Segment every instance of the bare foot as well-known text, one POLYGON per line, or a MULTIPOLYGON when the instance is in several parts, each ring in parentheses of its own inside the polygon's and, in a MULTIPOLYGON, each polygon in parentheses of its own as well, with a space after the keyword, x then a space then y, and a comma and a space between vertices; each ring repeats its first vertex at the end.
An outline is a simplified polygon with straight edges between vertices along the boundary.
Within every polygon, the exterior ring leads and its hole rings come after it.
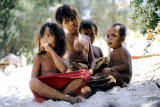
POLYGON ((68 99, 68 101, 72 103, 72 104, 77 103, 83 102, 82 101, 82 97, 71 97, 71 95, 68 99))
POLYGON ((121 87, 123 88, 124 87, 128 87, 128 84, 125 82, 123 82, 121 87))
POLYGON ((116 83, 116 79, 111 75, 108 75, 108 78, 110 78, 110 82, 109 80, 110 84, 112 82, 116 83))
POLYGON ((87 86, 86 86, 82 88, 81 91, 81 95, 85 98, 87 98, 91 96, 92 92, 91 88, 87 86))

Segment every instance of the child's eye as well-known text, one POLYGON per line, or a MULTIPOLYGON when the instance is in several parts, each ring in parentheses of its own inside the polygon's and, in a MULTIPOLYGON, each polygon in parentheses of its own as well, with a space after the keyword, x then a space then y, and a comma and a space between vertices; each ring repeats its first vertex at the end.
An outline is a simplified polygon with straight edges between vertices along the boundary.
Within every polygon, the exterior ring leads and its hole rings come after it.
POLYGON ((116 35, 114 34, 111 35, 114 37, 116 37, 116 35))
POLYGON ((91 37, 94 37, 94 33, 91 33, 91 37))
POLYGON ((51 37, 51 34, 46 35, 49 37, 51 37))
POLYGON ((69 22, 69 20, 65 20, 67 21, 64 23, 68 24, 69 22))
POLYGON ((86 33, 84 34, 88 36, 88 33, 86 33))
POLYGON ((73 17, 70 19, 73 21, 76 19, 73 17))

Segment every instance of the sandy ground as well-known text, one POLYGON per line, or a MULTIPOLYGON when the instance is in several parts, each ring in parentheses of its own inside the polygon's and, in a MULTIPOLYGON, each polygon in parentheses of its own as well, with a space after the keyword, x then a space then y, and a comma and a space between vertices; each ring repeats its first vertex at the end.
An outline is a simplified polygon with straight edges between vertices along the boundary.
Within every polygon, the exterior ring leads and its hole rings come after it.
POLYGON ((115 87, 109 91, 103 92, 102 91, 98 92, 94 95, 88 99, 83 99, 83 102, 79 103, 73 105, 68 102, 62 101, 55 101, 49 100, 42 103, 36 103, 32 94, 29 88, 28 81, 29 83, 32 66, 33 65, 31 65, 24 67, 20 67, 16 68, 12 65, 11 65, 5 69, 5 73, 0 72, 0 85, 1 83, 0 92, 0 107, 54 107, 86 107, 108 107, 109 105, 113 105, 116 107, 159 107, 155 105, 160 99, 160 90, 157 86, 156 83, 157 81, 160 85, 160 57, 158 56, 154 56, 154 57, 138 59, 136 60, 132 60, 133 68, 133 77, 129 85, 130 86, 125 88, 115 87))

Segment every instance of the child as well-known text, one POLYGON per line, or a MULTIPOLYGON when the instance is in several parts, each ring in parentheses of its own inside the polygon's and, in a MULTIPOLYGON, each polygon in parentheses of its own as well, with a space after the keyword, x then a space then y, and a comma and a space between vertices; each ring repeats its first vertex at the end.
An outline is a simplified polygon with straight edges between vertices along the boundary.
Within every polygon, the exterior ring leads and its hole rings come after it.
MULTIPOLYGON (((79 24, 80 20, 77 9, 73 6, 71 5, 65 4, 63 5, 57 9, 55 16, 55 18, 58 24, 59 24, 65 29, 69 32, 68 33, 66 37, 67 41, 68 50, 70 55, 69 56, 70 65, 79 65, 84 67, 82 68, 88 69, 93 68, 92 63, 94 60, 93 52, 92 50, 91 43, 88 37, 79 33, 79 24)), ((82 69, 81 67, 80 69, 82 69)))
POLYGON ((123 41, 124 42, 126 35, 126 27, 124 25, 117 23, 113 25, 107 32, 107 43, 109 47, 113 49, 113 50, 110 55, 110 58, 109 67, 107 67, 102 71, 104 74, 111 75, 116 79, 116 85, 121 86, 119 87, 123 87, 125 86, 130 82, 132 75, 132 65, 130 53, 127 50, 127 49, 122 46, 123 41))
MULTIPOLYGON (((61 25, 62 27, 68 31, 68 34, 66 35, 67 43, 68 43, 67 45, 68 47, 67 48, 69 52, 69 69, 68 72, 80 69, 86 69, 90 71, 88 72, 92 72, 92 70, 94 67, 94 57, 90 40, 88 37, 89 36, 81 35, 79 32, 79 26, 80 18, 77 10, 74 6, 66 4, 65 4, 61 6, 57 9, 55 16, 55 19, 57 23, 61 25)), ((86 90, 91 90, 88 88, 86 88, 86 90)))
MULTIPOLYGON (((98 29, 96 24, 92 21, 84 20, 86 21, 82 21, 80 24, 80 28, 79 29, 80 33, 85 35, 89 37, 91 41, 92 44, 94 43, 95 39, 98 35, 98 29)), ((108 59, 107 57, 103 57, 103 55, 102 50, 98 47, 92 45, 92 46, 94 57, 96 61, 94 62, 96 63, 94 71, 92 74, 94 75, 98 72, 101 72, 105 66, 106 67, 108 64, 108 59)))
POLYGON ((38 54, 35 59, 33 64, 32 75, 30 82, 30 87, 35 97, 37 102, 41 102, 45 100, 44 99, 49 98, 57 100, 63 100, 68 101, 72 103, 76 103, 81 101, 81 97, 73 97, 69 95, 74 95, 78 94, 83 86, 88 82, 89 76, 88 72, 84 70, 80 70, 75 72, 65 73, 68 68, 67 67, 62 58, 64 53, 66 50, 65 45, 66 47, 65 36, 63 29, 58 25, 54 23, 45 23, 47 24, 43 24, 37 36, 38 46, 39 50, 38 54))
MULTIPOLYGON (((95 40, 95 39, 98 35, 98 29, 96 25, 93 21, 89 21, 85 20, 86 21, 82 21, 80 24, 80 28, 79 29, 80 33, 85 35, 89 37, 91 41, 91 44, 93 44, 95 40)), ((101 57, 103 57, 103 55, 102 50, 98 47, 92 45, 93 52, 95 60, 96 59, 97 59, 101 57)))

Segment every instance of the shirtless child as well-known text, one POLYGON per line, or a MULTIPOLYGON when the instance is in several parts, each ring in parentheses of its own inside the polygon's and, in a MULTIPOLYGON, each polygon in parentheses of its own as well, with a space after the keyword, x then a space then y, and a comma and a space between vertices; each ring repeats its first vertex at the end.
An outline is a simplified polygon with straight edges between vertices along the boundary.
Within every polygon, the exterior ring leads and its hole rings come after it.
MULTIPOLYGON (((68 32, 66 36, 67 42, 68 43, 67 46, 68 46, 67 48, 69 52, 69 71, 72 71, 80 69, 86 69, 90 71, 88 72, 92 72, 92 70, 94 67, 94 57, 92 49, 92 46, 89 37, 81 34, 79 32, 79 26, 80 18, 78 13, 77 8, 76 8, 72 5, 65 4, 61 6, 57 9, 55 16, 56 22, 62 26, 62 28, 67 30, 68 32)), ((86 90, 90 90, 89 88, 85 88, 86 90)))
MULTIPOLYGON (((79 29, 80 33, 85 35, 89 37, 91 42, 91 44, 93 44, 95 40, 98 35, 98 30, 97 26, 93 21, 85 20, 86 21, 82 21, 80 24, 80 28, 79 29)), ((103 55, 102 51, 99 47, 92 45, 93 52, 95 60, 101 57, 103 57, 103 55)))
POLYGON ((57 9, 56 13, 55 18, 57 22, 57 23, 61 25, 64 30, 65 28, 68 32, 67 36, 66 37, 68 44, 67 43, 69 54, 69 60, 70 64, 74 63, 75 62, 83 64, 88 66, 83 67, 87 69, 93 68, 92 67, 92 63, 94 59, 92 48, 90 40, 87 36, 83 35, 82 36, 79 32, 79 24, 80 20, 79 15, 76 8, 74 6, 66 4, 63 5, 57 9))
POLYGON ((75 97, 71 96, 79 89, 80 91, 82 87, 83 86, 87 83, 87 79, 89 79, 89 76, 87 71, 79 71, 71 73, 64 73, 68 70, 67 66, 62 58, 66 50, 65 45, 66 47, 66 41, 64 32, 62 28, 58 25, 54 23, 45 23, 47 24, 43 24, 40 30, 37 35, 37 42, 39 51, 34 61, 33 66, 31 79, 29 84, 32 91, 35 97, 37 102, 41 102, 47 99, 64 100, 72 103, 76 103, 81 101, 81 97, 75 97), (85 83, 83 82, 86 81, 85 83))
POLYGON ((102 50, 98 47, 93 45, 93 44, 95 40, 97 36, 98 38, 98 34, 99 30, 96 24, 95 23, 95 22, 89 20, 85 20, 80 23, 80 27, 79 29, 80 33, 85 35, 89 37, 91 41, 93 52, 95 60, 95 67, 93 71, 94 72, 90 74, 94 75, 98 72, 102 72, 102 71, 104 68, 105 67, 108 65, 108 61, 109 62, 107 57, 103 57, 103 55, 102 50))
POLYGON ((119 87, 123 87, 125 86, 130 82, 132 75, 132 65, 131 58, 130 54, 126 48, 122 46, 123 41, 124 42, 126 35, 126 27, 124 25, 117 23, 113 25, 107 32, 107 43, 109 47, 113 49, 113 50, 110 55, 110 58, 109 67, 106 67, 102 72, 106 74, 111 75, 116 79, 116 85, 121 86, 119 87))

